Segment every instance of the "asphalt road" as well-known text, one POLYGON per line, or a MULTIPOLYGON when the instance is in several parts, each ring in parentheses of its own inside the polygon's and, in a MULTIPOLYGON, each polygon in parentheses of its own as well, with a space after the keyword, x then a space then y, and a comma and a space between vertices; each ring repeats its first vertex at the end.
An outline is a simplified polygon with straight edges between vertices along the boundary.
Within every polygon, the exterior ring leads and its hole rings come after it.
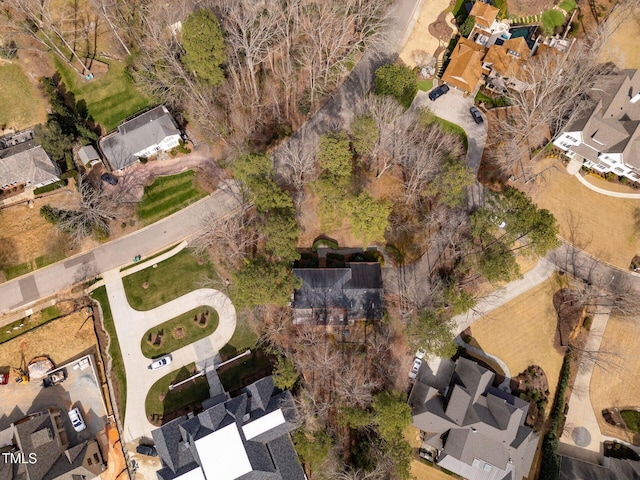
POLYGON ((237 183, 228 183, 223 185, 208 197, 189 207, 180 211, 173 215, 129 235, 108 243, 91 251, 82 253, 17 279, 0 284, 0 314, 23 308, 28 308, 30 304, 64 290, 78 282, 128 263, 138 254, 143 258, 190 237, 201 229, 202 219, 212 210, 223 216, 238 208, 236 197, 238 190, 237 183))

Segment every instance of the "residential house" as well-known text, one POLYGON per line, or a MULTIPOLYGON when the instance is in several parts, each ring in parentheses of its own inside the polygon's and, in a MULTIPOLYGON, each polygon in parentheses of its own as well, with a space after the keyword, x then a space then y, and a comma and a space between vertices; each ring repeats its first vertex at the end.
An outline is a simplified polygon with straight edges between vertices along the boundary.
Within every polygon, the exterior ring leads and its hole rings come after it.
POLYGON ((289 391, 280 392, 274 386, 272 377, 266 377, 245 388, 242 394, 232 399, 225 395, 212 400, 214 404, 197 415, 190 414, 171 421, 151 432, 162 464, 162 469, 157 471, 158 480, 232 480, 236 479, 305 480, 304 474, 289 434, 297 428, 295 407, 289 391))
POLYGON ((480 0, 477 0, 468 15, 475 17, 475 24, 472 30, 468 36, 469 39, 485 47, 489 48, 499 39, 506 40, 511 37, 508 24, 497 20, 499 9, 491 5, 480 0))
POLYGON ((359 319, 380 319, 382 315, 383 292, 381 268, 379 263, 353 263, 347 263, 344 268, 294 268, 293 273, 302 280, 302 286, 293 293, 292 307, 294 311, 294 323, 298 324, 311 323, 322 325, 345 325, 350 324, 359 319))
POLYGON ((36 143, 33 137, 33 130, 29 130, 0 138, 0 199, 5 198, 13 194, 31 190, 60 180, 58 167, 49 157, 41 146, 36 143))
POLYGON ((451 54, 448 66, 442 76, 442 81, 467 93, 473 92, 476 88, 482 76, 482 61, 486 53, 487 49, 483 46, 461 36, 451 54))
POLYGON ((99 155, 95 148, 91 145, 81 147, 78 151, 78 157, 84 166, 88 165, 92 166, 100 162, 101 160, 99 155))
POLYGON ((46 411, 35 413, 11 425, 12 445, 8 447, 4 446, 3 451, 13 452, 16 457, 19 452, 22 462, 0 462, 0 478, 4 480, 87 480, 98 477, 105 470, 105 462, 96 439, 82 442, 70 447, 66 431, 71 431, 71 425, 64 426, 69 421, 62 417, 60 410, 51 408, 46 411))
POLYGON ((640 480, 640 462, 631 460, 623 460, 605 456, 603 459, 603 465, 597 465, 580 460, 565 456, 560 456, 560 473, 559 480, 640 480))
POLYGON ((105 158, 112 170, 120 171, 136 162, 141 158, 147 158, 159 152, 167 151, 179 145, 181 133, 175 121, 165 106, 160 105, 121 124, 116 131, 100 139, 99 146, 105 158))
POLYGON ((460 358, 455 362, 441 360, 437 368, 432 369, 424 363, 409 397, 412 413, 413 424, 423 433, 422 451, 439 466, 470 480, 519 480, 528 476, 539 438, 525 423, 529 403, 492 386, 494 374, 471 360, 460 358))
POLYGON ((589 98, 585 99, 580 108, 573 116, 565 128, 553 141, 554 145, 564 151, 567 156, 585 166, 602 173, 612 173, 636 182, 640 182, 640 75, 637 70, 623 70, 619 72, 601 76, 587 93, 589 98))
POLYGON ((488 50, 482 62, 482 72, 486 77, 486 84, 487 88, 503 95, 509 89, 519 91, 523 91, 529 86, 518 78, 522 78, 521 70, 528 60, 531 54, 531 51, 527 42, 524 37, 518 37, 505 40, 500 40, 494 43, 488 50))

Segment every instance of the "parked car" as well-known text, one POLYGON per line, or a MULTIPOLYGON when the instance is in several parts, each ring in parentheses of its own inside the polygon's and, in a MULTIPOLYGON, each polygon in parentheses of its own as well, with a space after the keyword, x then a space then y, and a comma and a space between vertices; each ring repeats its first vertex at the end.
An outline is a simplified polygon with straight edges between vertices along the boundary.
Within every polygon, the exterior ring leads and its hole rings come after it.
POLYGON ((101 180, 112 185, 117 185, 118 183, 118 178, 115 176, 109 173, 103 173, 101 176, 101 180))
POLYGON ((426 350, 424 348, 419 348, 416 352, 415 354, 415 358, 420 359, 422 360, 426 354, 426 350))
POLYGON ((140 454, 152 457, 157 457, 158 454, 155 446, 141 444, 136 447, 136 452, 140 454))
POLYGON ((474 106, 470 107, 470 112, 475 122, 475 123, 480 124, 484 122, 481 112, 474 106))
POLYGON ((155 360, 150 364, 148 368, 151 370, 155 370, 161 368, 162 368, 168 365, 172 362, 172 356, 169 354, 155 360))
POLYGON ((413 365, 410 372, 409 373, 409 378, 413 380, 414 379, 416 378, 420 368, 422 364, 422 360, 418 358, 417 357, 414 361, 413 365))
POLYGON ((434 101, 440 97, 448 92, 449 92, 449 87, 445 84, 443 84, 436 88, 431 91, 428 96, 430 100, 434 101))
POLYGON ((67 413, 73 426, 76 432, 80 432, 86 429, 86 425, 78 408, 74 408, 67 413))
POLYGON ((5 385, 8 383, 9 375, 7 374, 0 374, 0 385, 5 385))

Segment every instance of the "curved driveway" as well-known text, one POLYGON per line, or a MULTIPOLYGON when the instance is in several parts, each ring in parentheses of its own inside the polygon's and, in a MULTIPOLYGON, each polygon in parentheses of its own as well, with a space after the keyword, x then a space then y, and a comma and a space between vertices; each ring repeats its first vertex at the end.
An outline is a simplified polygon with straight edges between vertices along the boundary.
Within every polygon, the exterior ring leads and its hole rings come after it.
POLYGON ((236 311, 228 297, 221 292, 211 289, 198 289, 151 310, 145 311, 138 311, 131 308, 128 302, 119 270, 114 270, 104 274, 105 283, 124 363, 127 381, 126 413, 124 421, 124 431, 125 443, 142 436, 151 438, 151 433, 156 427, 148 422, 145 410, 145 402, 148 391, 157 380, 173 371, 194 362, 202 369, 209 370, 214 369, 214 360, 220 350, 231 339, 236 327, 236 311), (219 323, 214 333, 198 341, 172 352, 173 361, 170 367, 152 371, 147 368, 152 361, 144 357, 141 351, 141 342, 146 331, 151 328, 199 306, 207 305, 218 311, 219 323))

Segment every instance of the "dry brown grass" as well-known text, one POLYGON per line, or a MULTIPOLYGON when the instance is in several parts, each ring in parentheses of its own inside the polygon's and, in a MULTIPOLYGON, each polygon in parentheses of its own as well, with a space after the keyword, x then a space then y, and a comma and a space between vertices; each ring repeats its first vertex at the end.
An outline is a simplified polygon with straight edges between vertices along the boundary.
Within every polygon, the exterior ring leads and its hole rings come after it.
POLYGON ((23 352, 27 363, 36 356, 47 355, 55 364, 60 365, 88 349, 97 346, 97 341, 93 327, 93 323, 90 319, 85 322, 87 318, 86 311, 82 310, 53 321, 32 330, 14 339, 0 345, 0 366, 10 366, 16 368, 20 367, 23 352))
POLYGON ((591 379, 590 388, 591 402, 601 430, 603 434, 617 437, 630 442, 633 439, 622 430, 607 424, 601 414, 602 409, 616 407, 640 407, 640 384, 637 380, 637 373, 640 369, 640 357, 637 353, 640 328, 637 319, 610 317, 604 335, 600 349, 600 360, 602 367, 595 366, 591 379))
POLYGON ((524 370, 530 365, 540 365, 549 379, 551 398, 553 397, 563 358, 559 348, 556 314, 552 301, 553 295, 560 286, 555 276, 475 322, 471 328, 471 334, 485 352, 495 355, 506 363, 513 377, 524 370))
POLYGON ((429 32, 428 27, 435 22, 441 12, 445 11, 449 6, 449 0, 425 0, 423 4, 422 9, 408 40, 403 49, 399 55, 400 59, 407 65, 414 68, 417 64, 413 58, 413 52, 418 51, 424 51, 431 55, 441 46, 446 47, 446 43, 443 44, 429 32))
POLYGON ((556 160, 548 160, 540 164, 555 167, 548 171, 532 193, 532 197, 539 207, 549 209, 558 221, 561 236, 602 260, 626 270, 629 266, 631 259, 640 252, 640 237, 634 233, 633 211, 640 206, 640 200, 622 199, 602 195, 586 188, 575 178, 567 173, 562 163, 556 160))
POLYGON ((640 56, 637 54, 640 49, 640 9, 636 9, 633 13, 626 16, 624 20, 620 25, 608 38, 600 58, 601 62, 611 61, 621 68, 640 68, 640 56))

